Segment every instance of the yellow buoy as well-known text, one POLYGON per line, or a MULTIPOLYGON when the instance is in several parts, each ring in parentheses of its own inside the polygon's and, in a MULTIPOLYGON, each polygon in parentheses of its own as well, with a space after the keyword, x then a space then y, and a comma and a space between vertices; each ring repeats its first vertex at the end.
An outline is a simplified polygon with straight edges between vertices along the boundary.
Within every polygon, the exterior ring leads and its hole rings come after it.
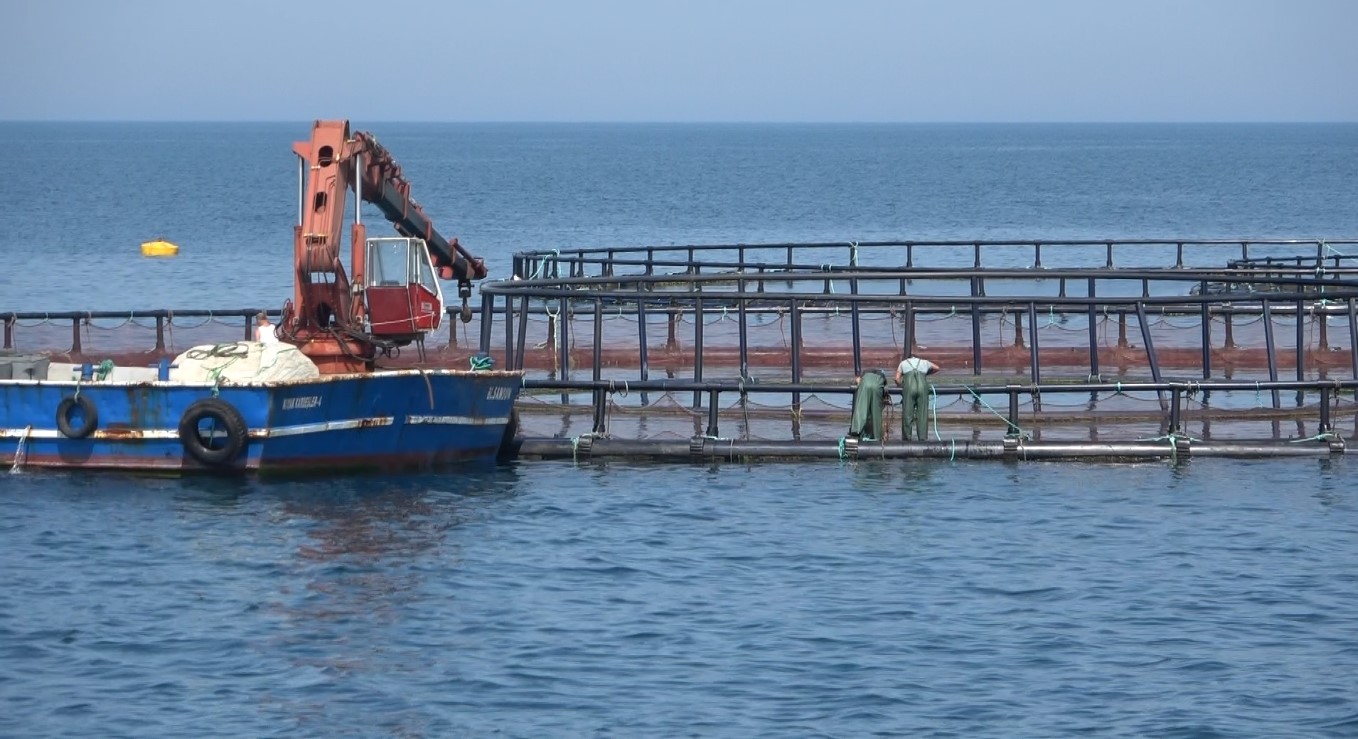
POLYGON ((141 252, 143 256, 159 257, 166 256, 173 256, 177 254, 179 250, 179 246, 171 242, 164 240, 156 240, 141 243, 141 252))

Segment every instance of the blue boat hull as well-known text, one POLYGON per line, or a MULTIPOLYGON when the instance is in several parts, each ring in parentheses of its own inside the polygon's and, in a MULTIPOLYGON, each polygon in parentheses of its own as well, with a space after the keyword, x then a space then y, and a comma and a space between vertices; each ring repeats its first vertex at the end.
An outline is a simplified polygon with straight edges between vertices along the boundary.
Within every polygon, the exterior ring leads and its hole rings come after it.
MULTIPOLYGON (((168 472, 261 473, 333 472, 361 469, 424 469, 458 462, 494 459, 504 443, 521 381, 520 373, 441 370, 399 370, 291 381, 214 386, 160 381, 131 383, 0 380, 0 463, 11 466, 80 469, 109 469, 168 472), (204 463, 180 432, 181 422, 191 406, 213 397, 233 408, 245 428, 239 450, 226 459, 204 463), (58 427, 58 407, 78 393, 81 408, 92 408, 98 424, 83 438, 72 438, 58 427)), ((82 412, 68 412, 66 425, 84 426, 82 412)))

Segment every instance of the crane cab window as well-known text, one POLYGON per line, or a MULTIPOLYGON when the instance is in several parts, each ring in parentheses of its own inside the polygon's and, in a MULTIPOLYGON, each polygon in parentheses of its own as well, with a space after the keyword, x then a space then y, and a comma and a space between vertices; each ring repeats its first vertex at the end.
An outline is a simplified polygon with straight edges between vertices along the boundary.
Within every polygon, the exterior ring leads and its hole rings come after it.
POLYGON ((411 262, 411 252, 419 251, 411 248, 411 239, 401 238, 385 238, 367 240, 366 286, 402 286, 410 282, 409 266, 411 262))

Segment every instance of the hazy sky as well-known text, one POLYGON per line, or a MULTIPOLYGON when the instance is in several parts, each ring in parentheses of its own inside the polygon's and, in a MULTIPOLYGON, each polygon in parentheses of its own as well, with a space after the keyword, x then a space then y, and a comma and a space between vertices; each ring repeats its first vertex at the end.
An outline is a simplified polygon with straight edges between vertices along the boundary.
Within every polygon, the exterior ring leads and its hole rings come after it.
POLYGON ((1358 121, 1358 0, 450 0, 0 0, 0 120, 303 120, 332 117, 382 121, 1358 121))

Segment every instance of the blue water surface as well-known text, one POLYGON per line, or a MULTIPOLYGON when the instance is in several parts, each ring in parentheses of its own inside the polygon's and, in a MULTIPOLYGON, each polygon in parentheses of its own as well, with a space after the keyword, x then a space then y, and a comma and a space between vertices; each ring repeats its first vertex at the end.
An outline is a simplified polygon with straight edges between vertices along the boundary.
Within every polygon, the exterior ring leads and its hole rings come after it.
MULTIPOLYGON (((280 482, 0 471, 0 736, 1009 737, 1358 737, 1358 534, 1351 455, 1331 459, 1211 460, 1133 465, 889 461, 710 466, 528 462, 423 475, 352 477, 280 482)), ((507 277, 515 250, 614 245, 898 239, 1358 238, 1358 125, 623 125, 363 124, 393 151, 433 221, 507 277)), ((273 307, 290 295, 296 167, 290 144, 308 135, 307 122, 244 124, 0 123, 8 148, 0 190, 0 312, 273 307), (143 260, 136 245, 162 235, 183 246, 177 259, 143 260)))
POLYGON ((0 482, 0 529, 6 585, 0 611, 0 734, 18 736, 1297 736, 1351 736, 1358 731, 1358 560, 1350 462, 1197 461, 1181 466, 921 462, 707 467, 538 463, 428 475, 283 483, 19 474, 0 482))

